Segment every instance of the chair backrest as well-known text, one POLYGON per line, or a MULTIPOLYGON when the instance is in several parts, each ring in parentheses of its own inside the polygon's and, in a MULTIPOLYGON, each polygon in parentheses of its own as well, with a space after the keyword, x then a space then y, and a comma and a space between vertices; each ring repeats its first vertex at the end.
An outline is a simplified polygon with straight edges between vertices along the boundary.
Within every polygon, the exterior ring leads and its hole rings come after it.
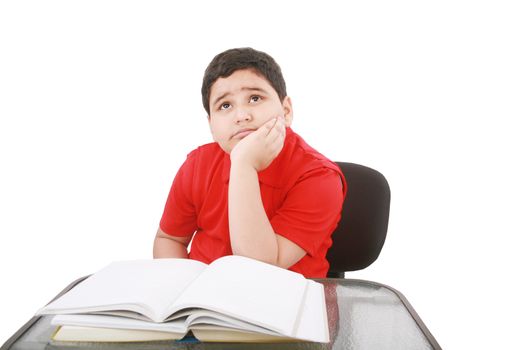
POLYGON ((335 277, 344 278, 344 272, 364 269, 376 260, 383 246, 387 234, 390 204, 390 189, 387 181, 383 175, 375 170, 358 164, 337 162, 346 178, 348 188, 347 195, 344 202, 340 221, 332 236, 333 243, 327 254, 327 258, 330 264, 328 277, 335 277))

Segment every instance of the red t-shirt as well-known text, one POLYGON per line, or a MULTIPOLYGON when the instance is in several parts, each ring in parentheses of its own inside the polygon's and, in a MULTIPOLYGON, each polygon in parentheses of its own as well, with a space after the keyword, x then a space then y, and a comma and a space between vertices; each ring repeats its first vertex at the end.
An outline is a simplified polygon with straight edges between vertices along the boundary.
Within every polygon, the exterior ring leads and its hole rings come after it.
MULTIPOLYGON (((346 190, 344 177, 337 165, 332 162, 309 146, 302 138, 287 127, 284 148, 269 166, 258 174, 263 205, 274 232, 290 240, 305 250, 307 254, 289 269, 302 274, 306 277, 325 277, 329 266, 325 256, 332 242, 331 235, 338 223, 346 190)), ((190 153, 174 179, 159 226, 165 233, 175 236, 188 236, 194 234, 189 257, 207 263, 220 257, 232 254, 229 232, 227 199, 230 168, 230 158, 216 142, 199 147, 190 153)))

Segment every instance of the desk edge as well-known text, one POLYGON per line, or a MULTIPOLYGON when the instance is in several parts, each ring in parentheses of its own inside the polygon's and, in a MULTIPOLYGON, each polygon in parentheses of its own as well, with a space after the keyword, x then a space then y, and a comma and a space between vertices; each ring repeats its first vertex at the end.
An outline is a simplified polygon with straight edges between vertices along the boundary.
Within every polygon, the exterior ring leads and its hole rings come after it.
MULTIPOLYGON (((13 344, 29 330, 42 316, 34 316, 27 322, 3 344, 0 348, 0 350, 7 350, 11 348, 13 344)), ((79 283, 89 277, 89 275, 80 278, 76 280, 69 285, 65 288, 48 303, 48 304, 55 300, 70 290, 79 283)))

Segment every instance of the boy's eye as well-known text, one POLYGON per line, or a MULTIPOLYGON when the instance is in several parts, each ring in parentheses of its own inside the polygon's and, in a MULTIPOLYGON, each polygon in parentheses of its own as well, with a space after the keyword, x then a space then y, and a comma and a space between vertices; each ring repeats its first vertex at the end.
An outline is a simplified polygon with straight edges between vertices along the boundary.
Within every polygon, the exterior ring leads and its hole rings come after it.
POLYGON ((231 105, 228 103, 224 103, 220 105, 220 109, 223 110, 230 108, 231 105))
POLYGON ((250 102, 257 102, 262 98, 259 96, 255 95, 250 97, 250 102))

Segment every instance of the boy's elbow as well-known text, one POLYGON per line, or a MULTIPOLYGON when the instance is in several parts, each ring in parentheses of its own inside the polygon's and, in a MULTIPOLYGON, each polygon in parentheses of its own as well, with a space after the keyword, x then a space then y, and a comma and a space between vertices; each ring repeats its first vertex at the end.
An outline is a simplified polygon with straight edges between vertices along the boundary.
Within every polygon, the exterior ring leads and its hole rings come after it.
POLYGON ((301 247, 295 243, 288 239, 282 236, 277 234, 277 250, 276 265, 283 268, 287 269, 294 265, 298 262, 306 255, 306 251, 301 247))
POLYGON ((260 250, 255 246, 256 249, 252 250, 247 250, 240 247, 236 247, 232 246, 233 255, 243 256, 249 258, 253 259, 273 265, 278 266, 278 251, 273 252, 271 251, 264 251, 260 250))
POLYGON ((154 240, 153 249, 153 256, 155 259, 160 258, 188 258, 188 253, 187 249, 188 243, 187 244, 188 238, 171 237, 165 234, 160 233, 156 236, 154 240))

